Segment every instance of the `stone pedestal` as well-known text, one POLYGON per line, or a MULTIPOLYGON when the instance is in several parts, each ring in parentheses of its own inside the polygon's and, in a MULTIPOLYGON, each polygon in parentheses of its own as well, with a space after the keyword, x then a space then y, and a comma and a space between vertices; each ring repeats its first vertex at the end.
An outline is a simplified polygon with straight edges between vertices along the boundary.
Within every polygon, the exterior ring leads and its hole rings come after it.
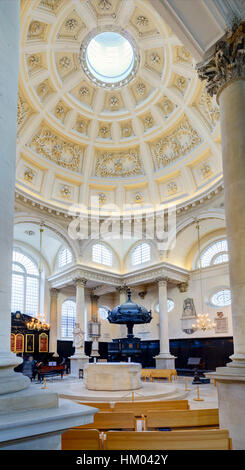
POLYGON ((135 390, 141 388, 141 378, 140 376, 141 364, 135 363, 125 363, 122 362, 118 363, 91 363, 86 366, 85 371, 85 385, 88 390, 112 391, 135 390))
POLYGON ((0 396, 0 450, 61 450, 61 436, 64 431, 70 428, 93 422, 95 413, 99 410, 95 408, 80 405, 68 400, 58 400, 58 395, 44 390, 38 392, 31 386, 27 391, 15 393, 0 396))
POLYGON ((156 368, 159 369, 175 369, 175 356, 173 356, 169 354, 159 354, 159 355, 155 357, 156 364, 156 368))
POLYGON ((245 450, 245 409, 244 405, 245 401, 245 376, 242 376, 231 374, 229 369, 224 367, 225 368, 217 368, 216 373, 205 374, 206 377, 215 379, 218 393, 219 413, 219 420, 220 428, 229 430, 230 436, 232 440, 232 448, 235 450, 245 450))
POLYGON ((79 378, 79 369, 83 369, 84 372, 85 367, 88 363, 89 361, 89 357, 84 355, 85 356, 74 356, 70 357, 70 373, 71 377, 78 378, 79 378))

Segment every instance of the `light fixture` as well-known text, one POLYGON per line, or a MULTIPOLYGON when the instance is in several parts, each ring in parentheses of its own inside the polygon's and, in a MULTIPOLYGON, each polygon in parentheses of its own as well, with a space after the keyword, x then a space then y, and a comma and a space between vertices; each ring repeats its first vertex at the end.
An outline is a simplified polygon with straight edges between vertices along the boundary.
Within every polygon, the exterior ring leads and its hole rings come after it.
POLYGON ((46 331, 50 329, 50 325, 48 323, 42 322, 37 318, 33 318, 25 324, 29 330, 35 330, 37 331, 44 330, 46 331))
POLYGON ((216 323, 211 321, 211 320, 208 313, 205 314, 204 311, 203 289, 202 282, 202 269, 201 260, 200 239, 200 227, 198 219, 196 222, 197 235, 198 249, 199 260, 200 288, 201 304, 203 313, 197 315, 197 319, 195 325, 193 322, 192 327, 193 329, 198 330, 204 331, 210 330, 216 327, 216 323))

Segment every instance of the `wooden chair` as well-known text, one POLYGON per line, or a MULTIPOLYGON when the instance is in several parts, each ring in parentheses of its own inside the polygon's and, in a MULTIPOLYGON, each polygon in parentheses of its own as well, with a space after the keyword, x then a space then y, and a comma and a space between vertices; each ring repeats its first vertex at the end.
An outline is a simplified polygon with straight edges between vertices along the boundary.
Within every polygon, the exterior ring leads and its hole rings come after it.
POLYGON ((135 430, 135 418, 134 413, 122 412, 99 412, 94 415, 94 422, 77 427, 74 429, 95 429, 99 430, 116 429, 122 429, 135 430))
POLYGON ((125 411, 134 413, 136 415, 146 414, 149 409, 158 411, 163 410, 189 410, 189 405, 187 400, 177 400, 173 401, 165 401, 145 402, 141 401, 133 402, 115 402, 114 412, 118 412, 125 411))
POLYGON ((219 416, 218 409, 210 409, 188 410, 156 411, 148 409, 146 422, 147 424, 147 430, 151 430, 159 428, 179 428, 202 427, 219 427, 219 416))
POLYGON ((103 446, 104 450, 177 450, 227 450, 231 449, 231 441, 227 430, 183 430, 181 431, 164 431, 128 432, 123 431, 105 432, 104 437, 103 446))
POLYGON ((101 443, 100 434, 98 430, 92 429, 94 430, 86 429, 87 430, 73 428, 65 432, 62 436, 62 450, 101 450, 101 443))

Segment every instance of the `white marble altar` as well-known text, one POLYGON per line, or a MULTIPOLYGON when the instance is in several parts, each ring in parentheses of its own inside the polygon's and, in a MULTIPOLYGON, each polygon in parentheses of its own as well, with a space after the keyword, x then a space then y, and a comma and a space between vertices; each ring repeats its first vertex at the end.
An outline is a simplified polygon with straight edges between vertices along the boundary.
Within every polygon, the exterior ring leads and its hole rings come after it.
POLYGON ((141 364, 137 363, 130 362, 121 362, 117 363, 115 362, 113 363, 91 363, 86 366, 84 371, 85 385, 87 389, 92 390, 111 391, 136 390, 141 388, 141 378, 140 376, 141 364))

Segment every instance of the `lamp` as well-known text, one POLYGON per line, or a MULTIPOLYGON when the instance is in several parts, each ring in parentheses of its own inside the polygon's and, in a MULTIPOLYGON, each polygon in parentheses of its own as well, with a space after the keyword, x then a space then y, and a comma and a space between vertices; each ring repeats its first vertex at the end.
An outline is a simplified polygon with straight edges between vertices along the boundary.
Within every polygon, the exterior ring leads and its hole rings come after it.
POLYGON ((205 314, 204 311, 203 291, 202 282, 202 271, 201 260, 200 239, 200 227, 199 222, 198 220, 196 225, 197 233, 198 248, 199 256, 199 264, 200 284, 201 301, 202 305, 202 314, 198 314, 196 324, 192 324, 192 326, 195 330, 199 330, 203 331, 210 330, 216 327, 216 323, 211 321, 211 320, 208 313, 205 314))

